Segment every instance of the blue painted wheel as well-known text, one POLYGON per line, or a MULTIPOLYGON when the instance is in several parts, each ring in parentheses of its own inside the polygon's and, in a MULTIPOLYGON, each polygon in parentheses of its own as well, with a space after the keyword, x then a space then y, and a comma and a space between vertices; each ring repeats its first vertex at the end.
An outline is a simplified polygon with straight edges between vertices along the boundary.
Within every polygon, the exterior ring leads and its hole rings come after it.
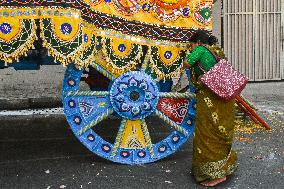
MULTIPOLYGON (((156 82, 148 75, 142 71, 131 71, 124 74, 117 78, 110 77, 113 81, 110 87, 110 91, 81 91, 79 85, 83 70, 76 69, 74 65, 69 65, 66 71, 63 83, 63 97, 64 110, 67 120, 71 127, 76 137, 92 152, 102 157, 111 161, 126 164, 140 164, 152 162, 162 159, 177 151, 187 140, 192 134, 194 129, 195 105, 195 101, 194 94, 190 92, 182 93, 170 93, 160 92, 156 82), (114 144, 107 141, 94 131, 95 126, 112 114, 114 114, 121 118, 121 122, 114 144), (165 126, 169 126, 174 129, 168 136, 153 145, 150 135, 154 133, 149 133, 147 124, 145 118, 150 116, 157 116, 165 122, 165 126)), ((155 128, 155 125, 150 126, 155 128)))

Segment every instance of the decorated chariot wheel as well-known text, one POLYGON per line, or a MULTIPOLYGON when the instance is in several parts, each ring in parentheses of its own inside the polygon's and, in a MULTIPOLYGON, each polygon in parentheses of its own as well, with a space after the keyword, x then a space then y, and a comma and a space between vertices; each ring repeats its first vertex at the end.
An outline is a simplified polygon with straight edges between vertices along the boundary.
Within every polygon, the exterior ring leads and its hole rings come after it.
MULTIPOLYGON (((183 145, 192 134, 194 129, 195 105, 195 95, 189 91, 184 93, 168 92, 160 92, 159 88, 155 80, 143 71, 130 71, 123 74, 117 78, 113 78, 108 91, 85 91, 80 89, 80 82, 83 71, 78 69, 72 64, 66 70, 63 86, 63 99, 65 115, 76 137, 92 152, 102 157, 111 161, 126 164, 142 164, 156 161, 166 157, 175 152, 183 145), (111 115, 115 115, 119 118, 120 124, 114 143, 110 143, 97 133, 94 128, 102 121, 111 115), (146 123, 146 118, 150 116, 156 116, 163 120, 164 126, 170 126, 173 130, 163 139, 154 144, 151 139, 151 135, 156 133, 149 133, 149 127, 156 127, 154 125, 146 123)), ((103 127, 113 127, 107 124, 103 127)))
MULTIPOLYGON (((67 119, 76 137, 92 152, 106 159, 116 162, 128 164, 142 164, 156 161, 176 152, 193 133, 195 110, 194 111, 195 97, 193 92, 188 91, 184 93, 168 92, 162 87, 161 80, 171 78, 180 75, 187 50, 191 49, 191 37, 197 30, 212 31, 212 10, 213 0, 165 0, 145 1, 127 0, 123 1, 75 0, 70 1, 32 0, 25 1, 15 0, 0 0, 0 67, 16 66, 15 62, 20 60, 34 48, 38 50, 40 43, 46 50, 50 61, 38 61, 32 69, 39 69, 39 64, 56 65, 60 63, 68 67, 65 74, 62 98, 67 119), (84 72, 75 67, 88 68, 90 65, 97 71, 112 81, 105 80, 100 83, 94 79, 96 75, 90 75, 84 80, 84 72), (165 129, 159 137, 155 129, 165 129), (90 89, 85 89, 81 81, 90 85, 90 89), (100 131, 105 131, 110 136, 114 136, 110 139, 100 131), (108 119, 111 115, 115 116, 115 121, 108 119), (129 71, 137 68, 141 67, 141 71, 129 71), (159 118, 160 122, 155 120, 159 118)), ((25 68, 31 68, 31 64, 27 64, 25 68)))

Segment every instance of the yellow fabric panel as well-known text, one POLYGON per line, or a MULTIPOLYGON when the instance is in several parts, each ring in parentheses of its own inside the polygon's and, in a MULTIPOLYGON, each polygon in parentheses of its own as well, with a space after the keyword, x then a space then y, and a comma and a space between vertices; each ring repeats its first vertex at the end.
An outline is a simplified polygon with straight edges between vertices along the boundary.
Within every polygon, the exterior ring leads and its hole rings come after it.
MULTIPOLYGON (((20 60, 18 59, 23 56, 32 48, 34 43, 36 39, 36 28, 37 28, 34 20, 32 20, 30 29, 31 31, 30 35, 26 39, 21 41, 20 45, 15 48, 13 52, 9 53, 4 52, 0 51, 0 60, 2 60, 6 63, 12 63, 16 60, 20 60)), ((23 31, 25 30, 23 20, 22 20, 15 18, 11 18, 4 20, 0 20, 1 21, 0 25, 4 23, 8 24, 11 26, 6 25, 4 29, 8 33, 6 34, 0 32, 0 41, 6 43, 7 43, 8 46, 12 46, 13 43, 21 37, 23 31), (10 32, 7 31, 11 30, 10 31, 10 32)), ((2 18, 1 16, 0 19, 2 18)))
POLYGON ((161 60, 164 64, 168 66, 172 64, 179 58, 180 54, 180 51, 183 49, 179 49, 175 47, 169 47, 159 46, 158 49, 159 56, 161 60), (172 54, 170 59, 169 57, 168 60, 165 56, 165 52, 166 54, 169 50, 172 54))
POLYGON ((94 30, 93 32, 92 28, 87 27, 83 26, 82 32, 83 30, 83 35, 86 35, 88 39, 88 40, 86 43, 84 39, 83 42, 84 40, 84 45, 86 48, 90 46, 92 42, 92 38, 94 34, 94 30))
POLYGON ((0 33, 0 40, 7 42, 9 42, 16 38, 17 38, 17 36, 21 33, 22 27, 22 23, 20 19, 15 18, 11 18, 7 19, 3 17, 0 17, 0 25, 3 25, 1 24, 6 23, 10 25, 12 29, 10 33, 5 34, 1 32, 0 33))
POLYGON ((53 18, 51 19, 53 27, 54 32, 57 38, 60 40, 65 42, 74 40, 77 36, 80 31, 81 20, 79 18, 75 19, 76 18, 71 19, 68 17, 56 17, 58 18, 53 18), (61 28, 62 24, 69 24, 72 26, 72 30, 70 34, 64 34, 61 32, 61 28))
POLYGON ((133 43, 130 42, 126 40, 120 39, 111 39, 111 46, 114 54, 117 56, 122 58, 130 55, 132 48, 133 43), (119 51, 119 47, 122 43, 125 47, 125 50, 123 52, 119 51))

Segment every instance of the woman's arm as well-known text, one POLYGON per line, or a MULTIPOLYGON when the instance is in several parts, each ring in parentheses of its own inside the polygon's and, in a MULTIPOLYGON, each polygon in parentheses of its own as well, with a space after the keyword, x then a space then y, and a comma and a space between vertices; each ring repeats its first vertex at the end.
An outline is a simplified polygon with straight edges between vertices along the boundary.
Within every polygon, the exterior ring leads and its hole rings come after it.
POLYGON ((200 46, 196 46, 198 47, 195 47, 192 51, 187 57, 187 61, 190 67, 192 66, 199 61, 204 53, 204 47, 200 46))

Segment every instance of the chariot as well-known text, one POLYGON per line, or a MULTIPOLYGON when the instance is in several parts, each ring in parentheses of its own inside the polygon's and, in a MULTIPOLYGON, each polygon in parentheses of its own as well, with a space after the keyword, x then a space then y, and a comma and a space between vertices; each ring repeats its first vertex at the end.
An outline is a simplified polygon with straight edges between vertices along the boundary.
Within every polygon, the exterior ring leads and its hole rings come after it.
POLYGON ((213 0, 63 0, 0 0, 0 67, 15 67, 29 69, 38 69, 40 64, 61 64, 66 67, 65 77, 63 81, 62 100, 66 117, 75 136, 92 152, 110 161, 126 164, 142 164, 156 161, 176 152, 187 140, 192 134, 194 129, 195 107, 195 99, 194 88, 190 87, 185 91, 181 92, 172 90, 171 79, 180 76, 183 71, 183 62, 190 47, 190 37, 198 29, 211 31, 211 11, 213 0), (96 132, 96 127, 112 127, 107 122, 101 125, 99 124, 110 116, 114 116, 120 124, 113 143, 109 141, 96 132), (156 125, 148 121, 150 117, 157 117, 163 121, 162 127, 171 127, 171 131, 162 139, 154 143, 151 139, 155 132, 150 132, 156 125), (44 57, 40 62, 25 57, 35 51, 40 52, 40 56, 44 57), (89 89, 80 87, 82 82, 88 83, 89 89))

